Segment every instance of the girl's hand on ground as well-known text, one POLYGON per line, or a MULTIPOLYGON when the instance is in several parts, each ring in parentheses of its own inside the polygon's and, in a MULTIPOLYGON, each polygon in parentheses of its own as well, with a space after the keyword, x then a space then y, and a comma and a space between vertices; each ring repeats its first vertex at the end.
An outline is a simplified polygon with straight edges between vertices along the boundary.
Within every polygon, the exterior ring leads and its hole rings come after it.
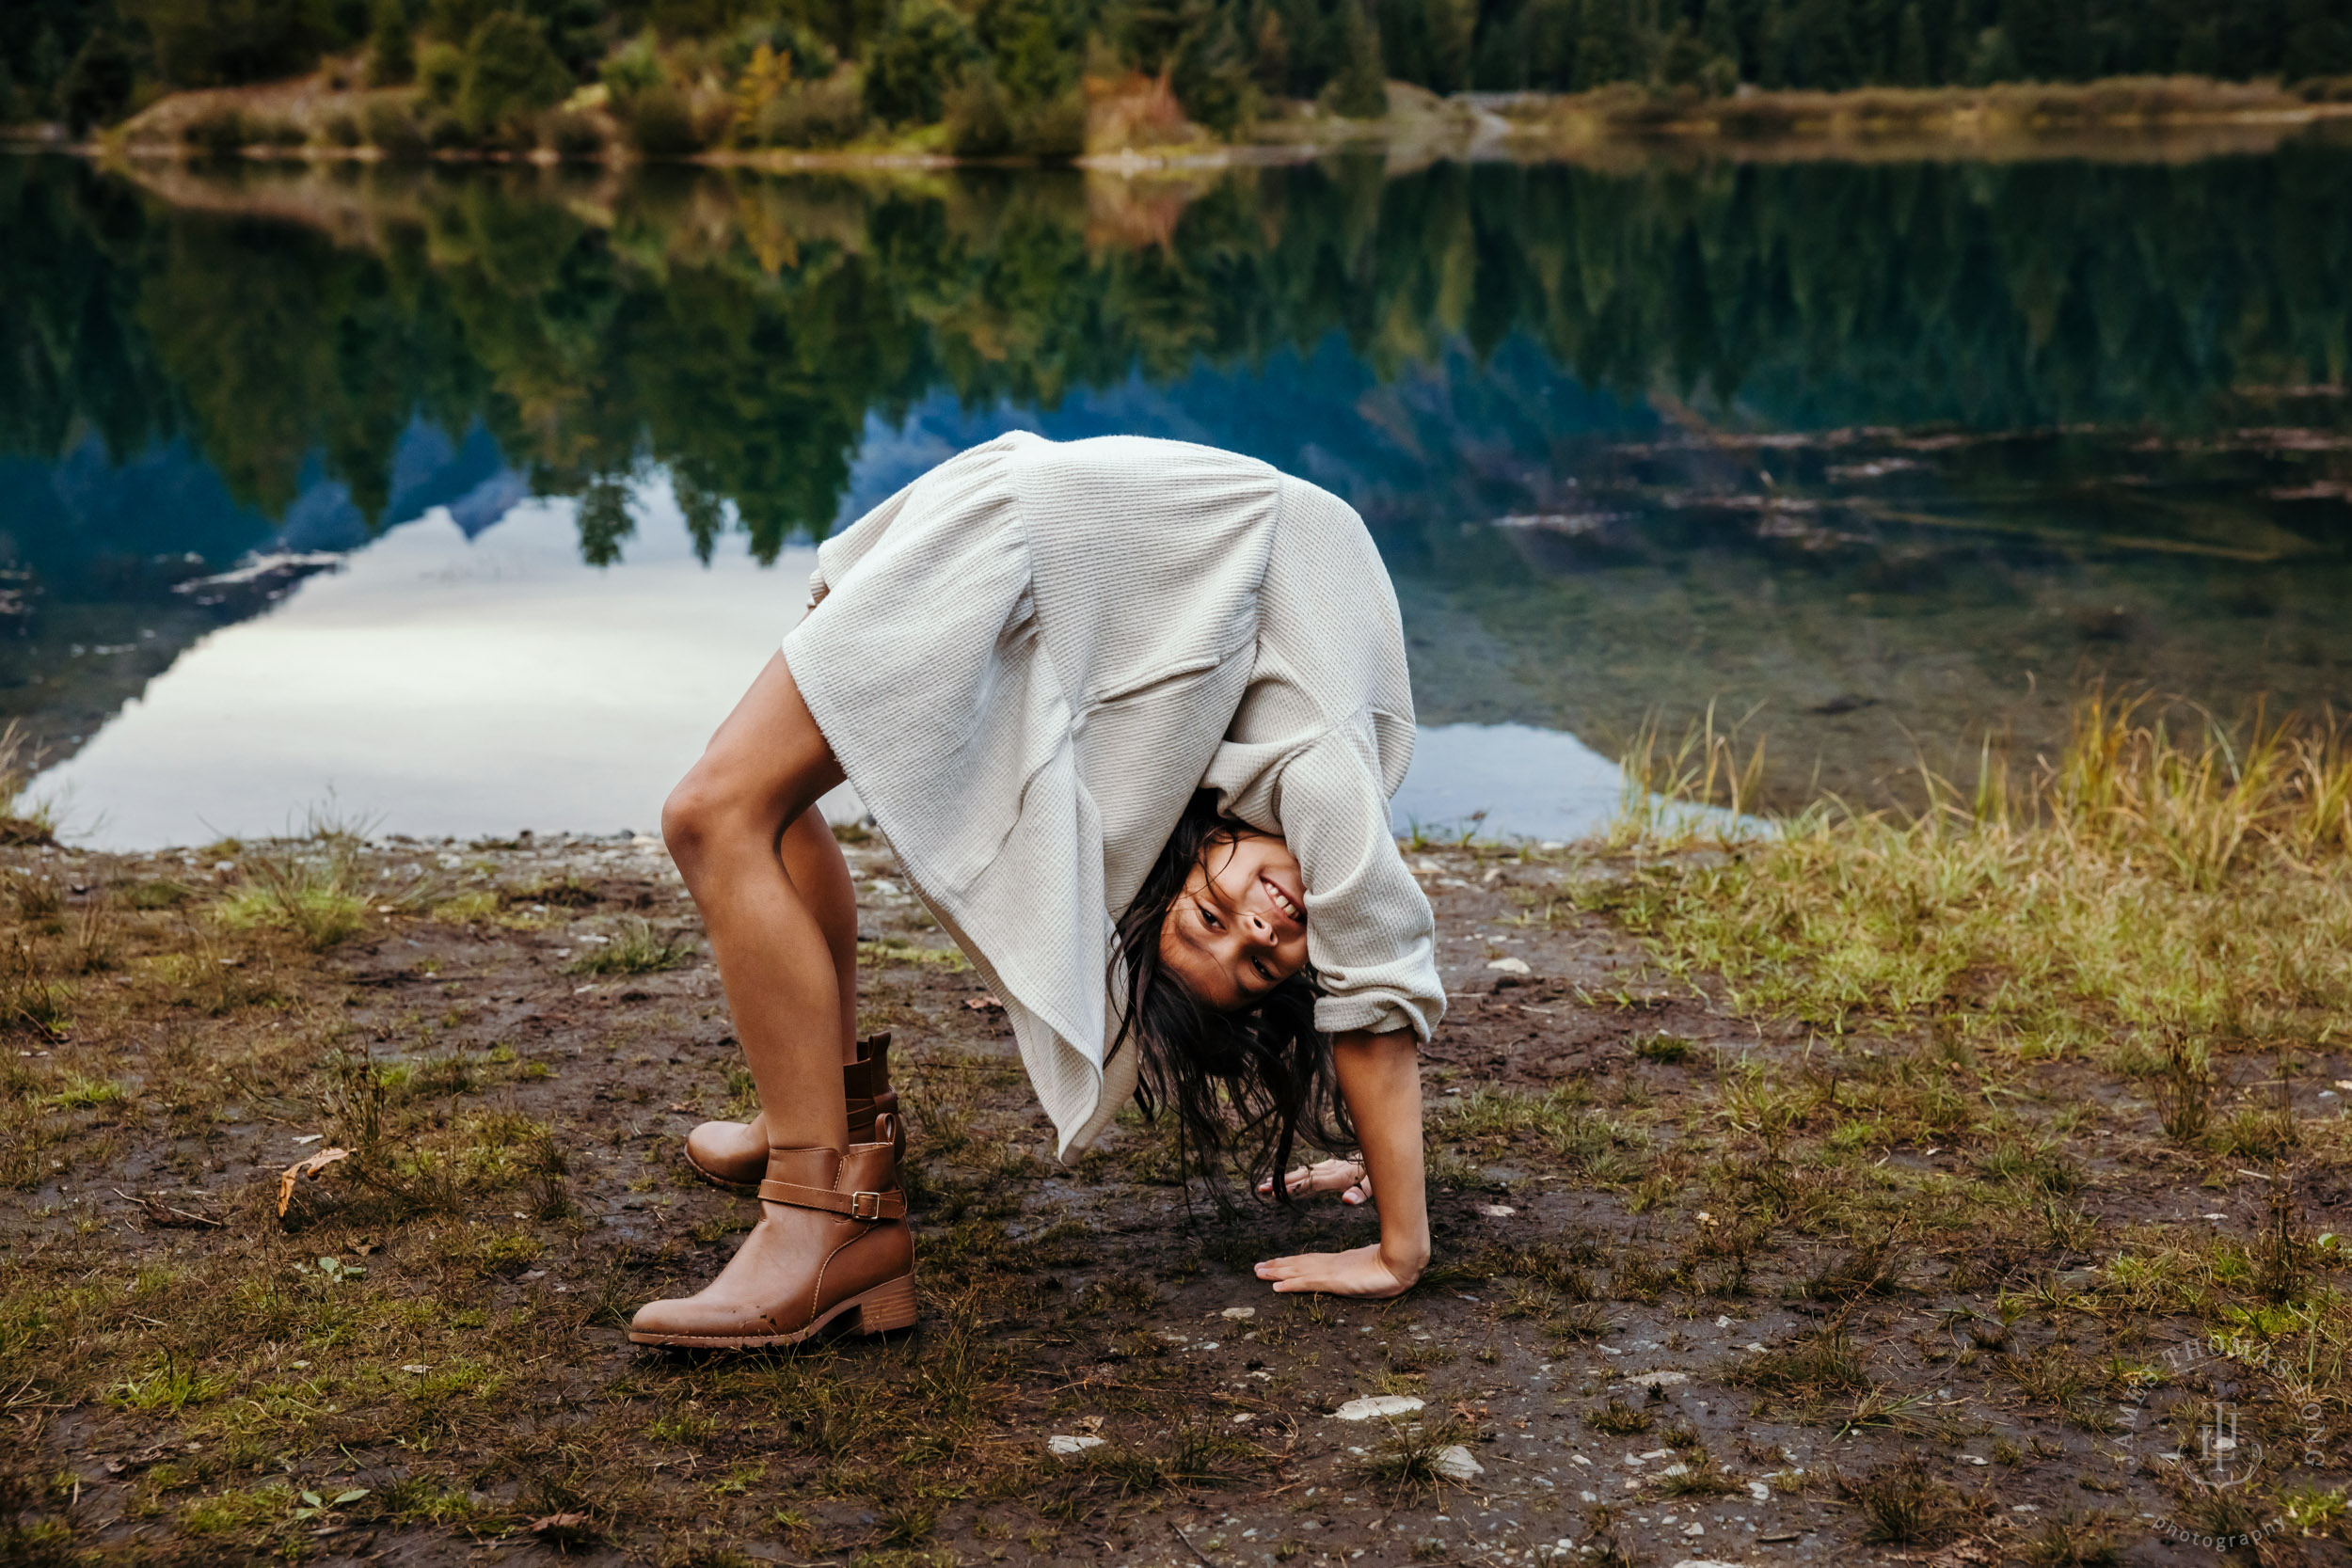
POLYGON ((1384 1260, 1377 1243, 1343 1252, 1305 1254, 1258 1262, 1254 1268, 1259 1278, 1271 1281, 1278 1293, 1318 1292, 1373 1298, 1400 1296, 1414 1284, 1419 1273, 1401 1275, 1384 1260))
MULTIPOLYGON (((1353 1205, 1365 1204, 1373 1199, 1373 1183, 1362 1161, 1334 1159, 1289 1171, 1284 1178, 1286 1190, 1294 1196, 1335 1191, 1340 1193, 1343 1202, 1353 1205)), ((1257 1184, 1260 1196, 1270 1196, 1272 1192, 1271 1179, 1257 1184)))

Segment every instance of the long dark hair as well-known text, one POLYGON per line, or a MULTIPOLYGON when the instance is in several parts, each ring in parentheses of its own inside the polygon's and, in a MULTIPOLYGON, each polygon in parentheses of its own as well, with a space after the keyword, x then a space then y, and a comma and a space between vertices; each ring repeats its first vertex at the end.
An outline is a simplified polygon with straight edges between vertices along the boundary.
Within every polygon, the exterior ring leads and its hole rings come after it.
POLYGON ((1218 1157, 1230 1148, 1241 1158, 1252 1192, 1261 1179, 1274 1177, 1274 1196, 1292 1201, 1280 1177, 1288 1168, 1301 1131, 1327 1150, 1352 1147, 1356 1134, 1337 1087, 1329 1038, 1315 1029, 1312 1016, 1318 992, 1311 966, 1274 987, 1245 1008, 1225 1012, 1206 1004, 1160 961, 1161 932, 1196 866, 1259 831, 1219 812, 1214 791, 1197 791, 1136 896, 1116 923, 1118 942, 1110 961, 1115 981, 1124 966, 1124 1007, 1109 1056, 1132 1042, 1139 1052, 1137 1102, 1148 1119, 1170 1111, 1178 1136, 1180 1172, 1196 1163, 1219 1198, 1218 1157))

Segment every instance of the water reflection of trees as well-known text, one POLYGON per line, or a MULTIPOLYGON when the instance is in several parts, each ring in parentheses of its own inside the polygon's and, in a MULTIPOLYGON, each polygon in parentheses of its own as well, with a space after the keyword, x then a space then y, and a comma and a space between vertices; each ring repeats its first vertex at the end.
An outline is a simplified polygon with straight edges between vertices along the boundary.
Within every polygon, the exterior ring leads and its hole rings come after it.
MULTIPOLYGON (((320 460, 373 518, 385 503, 395 440, 418 414, 453 431, 480 420, 543 491, 583 495, 583 545, 608 552, 628 531, 622 478, 649 461, 666 466, 706 539, 734 513, 762 556, 834 519, 869 413, 891 420, 941 387, 971 405, 1055 405, 1075 390, 1252 369, 1341 338, 1359 381, 1525 339, 1586 386, 1692 402, 1711 418, 1783 426, 1949 421, 1972 427, 2203 420, 2218 387, 2344 378, 2352 340, 2352 153, 2306 144, 2268 157, 2164 164, 1703 166, 1628 172, 1449 165, 1388 178, 1375 163, 1254 170, 1159 188, 1067 173, 961 174, 889 182, 672 171, 605 183, 538 172, 338 171, 217 196, 206 211, 167 204, 75 163, 11 159, 0 175, 0 450, 45 456, 95 431, 119 453, 189 433, 242 500, 277 514, 320 460), (237 208, 324 215, 294 223, 237 208)), ((1413 453, 1442 489, 1461 451, 1413 453)), ((1283 434, 1258 424, 1232 438, 1263 449, 1283 434)))

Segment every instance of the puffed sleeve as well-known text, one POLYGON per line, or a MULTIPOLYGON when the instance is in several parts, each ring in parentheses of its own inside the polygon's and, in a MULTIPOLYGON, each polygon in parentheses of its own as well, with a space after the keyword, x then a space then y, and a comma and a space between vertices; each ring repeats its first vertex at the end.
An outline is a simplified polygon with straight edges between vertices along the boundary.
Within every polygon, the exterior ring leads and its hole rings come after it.
POLYGON ((1226 742, 1203 782, 1220 792, 1226 811, 1264 830, 1280 832, 1299 863, 1305 883, 1310 957, 1323 988, 1314 1021, 1323 1032, 1410 1030, 1426 1042, 1445 1014, 1445 992, 1436 966, 1434 916, 1425 895, 1403 861, 1389 824, 1389 800, 1369 735, 1339 726, 1297 746, 1226 742))

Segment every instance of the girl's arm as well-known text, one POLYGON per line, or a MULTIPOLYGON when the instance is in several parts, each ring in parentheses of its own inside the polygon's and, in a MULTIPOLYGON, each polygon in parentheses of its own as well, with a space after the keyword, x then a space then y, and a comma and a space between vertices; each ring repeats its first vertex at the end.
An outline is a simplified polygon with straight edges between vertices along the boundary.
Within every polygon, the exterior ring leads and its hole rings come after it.
POLYGON ((1377 1034, 1356 1030, 1334 1037, 1333 1049, 1339 1085, 1361 1141, 1365 1183, 1377 1193, 1381 1233, 1379 1243, 1345 1252, 1305 1254, 1260 1262, 1255 1273, 1280 1292, 1315 1291, 1372 1297, 1397 1296, 1416 1283, 1431 1254, 1426 1205, 1417 1040, 1410 1028, 1377 1034))

